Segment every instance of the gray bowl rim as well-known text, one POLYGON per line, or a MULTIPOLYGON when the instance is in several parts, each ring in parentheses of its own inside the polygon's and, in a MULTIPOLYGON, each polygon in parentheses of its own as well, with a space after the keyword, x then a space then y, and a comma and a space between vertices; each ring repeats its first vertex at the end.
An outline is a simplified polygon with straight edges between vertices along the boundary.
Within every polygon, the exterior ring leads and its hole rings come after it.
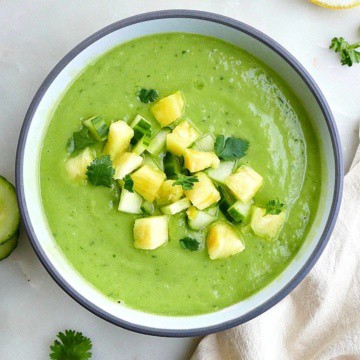
POLYGON ((39 259, 54 281, 70 296, 77 302, 92 313, 109 322, 128 330, 148 335, 168 337, 186 337, 201 336, 216 332, 223 331, 246 322, 260 315, 275 305, 290 293, 304 278, 312 268, 319 258, 327 244, 334 227, 340 207, 343 184, 343 163, 340 139, 331 110, 323 94, 311 76, 295 57, 273 39, 256 29, 240 21, 214 13, 194 10, 184 10, 179 9, 150 12, 129 17, 111 24, 101 29, 81 42, 62 58, 45 79, 34 96, 25 117, 21 130, 18 142, 15 167, 17 195, 20 210, 25 228, 33 248, 39 259), (113 316, 96 306, 87 299, 70 287, 66 280, 62 277, 48 260, 35 234, 30 218, 24 192, 24 179, 23 166, 25 145, 29 128, 36 110, 48 88, 54 80, 70 61, 86 48, 108 34, 125 27, 135 24, 155 20, 172 18, 185 18, 203 20, 220 24, 235 29, 248 35, 261 42, 282 57, 299 75, 312 93, 323 113, 331 138, 335 162, 335 189, 330 212, 325 228, 315 248, 304 265, 292 279, 279 291, 264 303, 248 312, 231 320, 214 325, 193 329, 163 329, 141 326, 113 316))

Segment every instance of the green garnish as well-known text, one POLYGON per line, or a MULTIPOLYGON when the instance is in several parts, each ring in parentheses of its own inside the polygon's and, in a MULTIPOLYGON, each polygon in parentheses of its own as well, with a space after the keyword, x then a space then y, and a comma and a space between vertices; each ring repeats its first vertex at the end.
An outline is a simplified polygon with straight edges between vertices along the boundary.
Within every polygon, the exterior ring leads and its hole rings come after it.
POLYGON ((341 57, 341 61, 342 65, 346 65, 350 67, 355 63, 360 63, 360 51, 355 50, 360 47, 360 42, 355 43, 350 45, 343 37, 338 38, 334 37, 331 42, 330 49, 334 50, 336 53, 340 53, 341 57))
POLYGON ((152 89, 143 89, 145 88, 138 90, 138 94, 137 94, 141 102, 145 103, 149 103, 153 102, 157 99, 158 95, 158 93, 156 90, 152 89))
POLYGON ((92 354, 90 351, 92 348, 92 343, 89 338, 84 336, 81 332, 77 332, 73 330, 65 330, 65 333, 59 332, 57 336, 58 340, 56 339, 53 344, 50 348, 51 350, 50 359, 57 360, 87 360, 91 358, 92 354))
POLYGON ((92 163, 87 167, 87 173, 86 171, 87 178, 92 185, 96 186, 100 186, 111 187, 113 177, 115 173, 111 159, 109 155, 104 155, 100 157, 95 159, 94 159, 92 163))
POLYGON ((124 188, 128 191, 132 193, 134 192, 133 188, 134 184, 134 182, 130 175, 129 174, 124 177, 124 188))
POLYGON ((87 128, 83 127, 82 129, 76 132, 75 131, 69 140, 68 139, 67 146, 67 150, 70 155, 73 156, 77 155, 79 152, 87 147, 94 145, 97 142, 90 136, 89 135, 89 131, 87 128))
POLYGON ((200 245, 200 243, 195 239, 189 237, 185 237, 180 240, 180 242, 181 246, 185 249, 192 251, 196 251, 199 249, 200 245))
POLYGON ((215 144, 215 151, 219 158, 223 160, 234 160, 242 158, 245 154, 249 146, 249 142, 247 140, 243 140, 239 138, 231 137, 226 138, 222 135, 217 136, 215 144))
POLYGON ((284 206, 284 204, 280 202, 278 198, 268 201, 268 202, 266 206, 266 211, 265 215, 270 214, 275 215, 279 214, 284 206))
POLYGON ((181 185, 182 186, 184 190, 191 190, 193 187, 195 182, 199 182, 198 177, 196 176, 189 176, 182 174, 178 173, 177 175, 177 179, 173 184, 173 186, 177 185, 181 185))

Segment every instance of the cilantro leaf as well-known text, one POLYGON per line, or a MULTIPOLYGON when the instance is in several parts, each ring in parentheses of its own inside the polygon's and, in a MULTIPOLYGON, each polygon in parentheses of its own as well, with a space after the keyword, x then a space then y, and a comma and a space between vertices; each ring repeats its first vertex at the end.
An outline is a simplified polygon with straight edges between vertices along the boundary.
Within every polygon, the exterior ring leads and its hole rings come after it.
POLYGON ((360 42, 355 43, 351 45, 342 37, 338 38, 336 37, 332 39, 332 40, 329 48, 333 50, 337 53, 340 53, 341 57, 341 61, 342 65, 352 66, 355 63, 360 63, 360 51, 355 50, 360 47, 360 42))
POLYGON ((139 90, 137 95, 141 102, 145 103, 149 103, 153 102, 157 99, 158 95, 158 93, 156 90, 152 89, 145 89, 143 88, 139 90))
POLYGON ((133 188, 134 184, 134 182, 130 175, 126 175, 124 178, 124 188, 128 191, 132 193, 134 192, 133 188))
POLYGON ((180 240, 180 242, 181 246, 185 249, 192 251, 196 251, 199 249, 200 245, 200 243, 195 239, 189 237, 185 237, 180 240))
POLYGON ((173 184, 173 186, 177 185, 181 185, 182 186, 184 190, 191 190, 193 187, 195 182, 199 182, 198 177, 196 176, 188 176, 183 174, 177 173, 177 179, 173 184))
POLYGON ((284 206, 284 204, 280 202, 278 198, 277 199, 269 200, 266 206, 266 211, 265 215, 270 214, 275 215, 279 214, 284 206))
POLYGON ((111 187, 112 181, 115 171, 113 167, 112 162, 109 155, 104 155, 95 159, 87 168, 87 173, 86 171, 87 178, 92 185, 96 186, 100 186, 111 187))
POLYGON ((82 129, 76 132, 75 131, 69 140, 68 139, 67 146, 67 150, 70 155, 73 156, 77 155, 79 152, 87 147, 94 145, 96 142, 93 138, 89 136, 89 131, 87 128, 83 127, 82 129))
POLYGON ((92 343, 89 338, 84 336, 81 332, 77 332, 73 330, 65 330, 65 333, 60 332, 57 336, 58 340, 56 339, 50 347, 51 350, 50 359, 55 360, 87 360, 91 358, 92 354, 90 351, 92 348, 92 343))
POLYGON ((217 136, 215 144, 215 151, 219 158, 226 161, 230 160, 234 160, 244 157, 249 145, 248 141, 233 137, 228 137, 227 139, 222 135, 217 136))

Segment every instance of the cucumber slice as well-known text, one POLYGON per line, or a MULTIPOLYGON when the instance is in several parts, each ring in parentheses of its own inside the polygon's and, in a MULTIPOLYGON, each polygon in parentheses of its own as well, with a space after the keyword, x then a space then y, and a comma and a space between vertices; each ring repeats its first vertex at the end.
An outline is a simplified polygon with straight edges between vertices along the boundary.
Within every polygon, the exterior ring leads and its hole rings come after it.
POLYGON ((137 155, 141 155, 146 149, 147 151, 147 145, 144 143, 147 142, 145 135, 141 140, 139 140, 133 148, 132 151, 134 153, 137 155))
POLYGON ((161 158, 154 158, 151 156, 144 156, 143 164, 145 165, 145 164, 153 167, 162 171, 164 170, 164 167, 163 162, 161 158))
POLYGON ((208 226, 217 219, 217 216, 210 215, 207 211, 203 211, 199 210, 198 211, 193 219, 188 218, 187 221, 188 225, 190 229, 195 230, 200 230, 208 226))
POLYGON ((200 151, 210 152, 214 151, 214 149, 215 139, 213 135, 209 134, 205 134, 205 135, 196 141, 192 147, 194 149, 200 151))
POLYGON ((168 215, 172 215, 180 212, 190 207, 191 205, 190 201, 186 198, 184 198, 170 205, 166 206, 165 206, 160 209, 163 214, 168 215))
POLYGON ((242 201, 238 201, 228 208, 228 214, 232 217, 235 222, 240 223, 244 221, 246 219, 250 212, 251 207, 254 202, 253 200, 248 201, 250 202, 244 203, 242 201))
POLYGON ((218 182, 219 183, 224 183, 227 178, 233 173, 235 166, 236 162, 234 161, 221 161, 219 166, 215 169, 211 169, 207 170, 207 173, 209 177, 213 180, 218 182))
POLYGON ((163 129, 163 130, 156 134, 151 140, 147 149, 147 151, 151 154, 155 156, 165 150, 166 144, 166 136, 171 132, 170 129, 163 129))
POLYGON ((137 115, 133 121, 130 126, 132 127, 134 131, 134 135, 131 141, 132 144, 136 144, 138 142, 142 139, 145 146, 149 145, 152 133, 152 128, 151 124, 140 115, 137 115))
POLYGON ((18 242, 18 238, 19 232, 17 231, 13 236, 12 238, 11 238, 3 244, 1 245, 0 246, 0 261, 3 260, 9 256, 14 250, 17 246, 18 242))
POLYGON ((118 210, 126 213, 137 214, 142 214, 141 207, 143 201, 141 196, 135 192, 132 193, 125 189, 122 189, 118 210))
POLYGON ((12 238, 18 230, 20 219, 20 215, 14 186, 10 182, 0 175, 0 245, 4 244, 12 238))
POLYGON ((144 200, 141 206, 141 210, 143 214, 148 215, 149 215, 153 214, 154 210, 154 204, 148 201, 144 200))
POLYGON ((163 162, 164 160, 164 171, 168 179, 177 179, 177 174, 181 172, 181 167, 180 160, 176 157, 170 153, 168 151, 165 156, 163 162))
POLYGON ((236 201, 232 194, 224 187, 226 186, 219 186, 218 188, 221 198, 219 202, 219 207, 221 211, 224 215, 229 221, 233 221, 233 219, 228 212, 228 210, 235 202, 236 201))
POLYGON ((108 138, 109 127, 105 122, 102 117, 103 116, 95 116, 90 118, 83 121, 84 126, 87 127, 90 133, 94 138, 96 140, 100 142, 104 141, 108 138))

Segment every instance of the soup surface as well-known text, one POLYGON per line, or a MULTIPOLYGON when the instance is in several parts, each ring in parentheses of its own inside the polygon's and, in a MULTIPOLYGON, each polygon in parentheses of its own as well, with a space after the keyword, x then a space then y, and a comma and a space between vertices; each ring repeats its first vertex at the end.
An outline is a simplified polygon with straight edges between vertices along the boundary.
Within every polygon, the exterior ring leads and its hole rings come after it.
MULTIPOLYGON (((85 279, 106 296, 129 307, 152 313, 171 315, 192 315, 211 312, 239 302, 263 288, 284 270, 301 246, 317 211, 320 190, 319 169, 320 159, 318 143, 309 119, 299 102, 279 76, 257 59, 240 48, 213 38, 190 34, 172 33, 140 38, 112 49, 86 68, 66 91, 56 108, 44 140, 40 170, 43 207, 52 233, 68 260, 85 279), (153 123, 154 130, 160 128, 150 110, 150 106, 139 101, 136 95, 140 88, 156 89, 162 97, 181 90, 186 98, 185 119, 189 119, 201 132, 236 136, 249 140, 249 149, 239 163, 250 166, 264 177, 264 185, 255 198, 256 203, 265 205, 268 200, 278 198, 285 204, 287 219, 277 239, 272 242, 255 236, 248 226, 237 225, 237 230, 242 234, 246 249, 239 254, 223 260, 210 260, 204 245, 199 251, 189 252, 179 246, 179 240, 189 234, 183 213, 173 216, 170 223, 170 240, 167 245, 152 251, 134 249, 133 230, 134 220, 139 216, 118 212, 119 193, 116 188, 97 187, 69 180, 65 168, 65 162, 68 157, 66 144, 73 132, 78 131, 81 120, 96 115, 102 115, 107 123, 121 119, 130 122, 138 113, 153 123)), ((204 243, 204 234, 200 231, 190 235, 204 243)))

